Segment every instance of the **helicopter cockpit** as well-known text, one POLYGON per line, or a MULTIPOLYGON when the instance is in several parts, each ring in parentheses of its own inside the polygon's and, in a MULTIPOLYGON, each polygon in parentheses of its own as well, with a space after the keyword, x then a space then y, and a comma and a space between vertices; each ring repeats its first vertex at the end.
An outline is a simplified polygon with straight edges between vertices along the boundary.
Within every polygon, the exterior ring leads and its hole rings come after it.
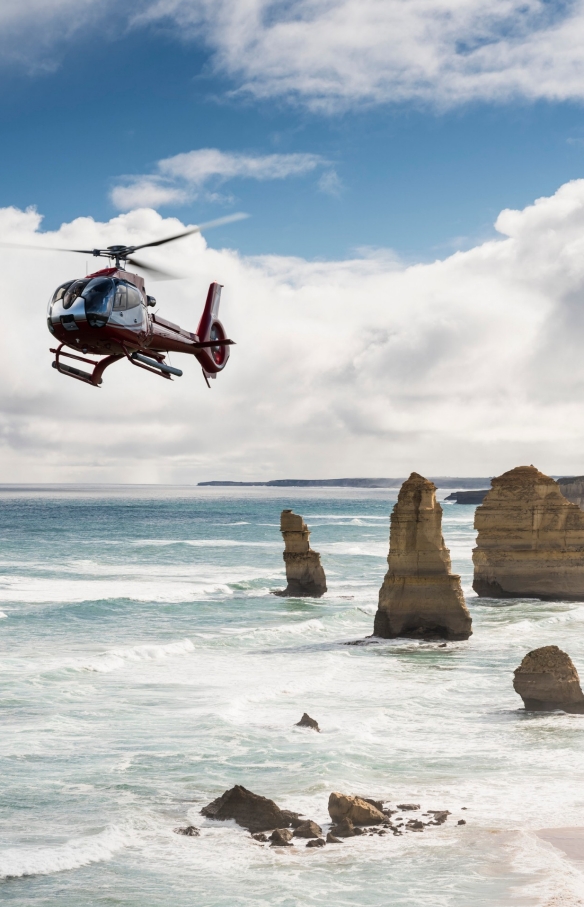
POLYGON ((129 326, 143 323, 142 313, 136 311, 133 318, 124 318, 124 313, 139 306, 145 307, 146 303, 136 286, 122 279, 103 276, 70 281, 61 285, 54 293, 49 303, 48 312, 49 326, 60 321, 64 328, 71 330, 77 330, 77 318, 85 319, 89 327, 96 328, 104 327, 110 320, 129 326))

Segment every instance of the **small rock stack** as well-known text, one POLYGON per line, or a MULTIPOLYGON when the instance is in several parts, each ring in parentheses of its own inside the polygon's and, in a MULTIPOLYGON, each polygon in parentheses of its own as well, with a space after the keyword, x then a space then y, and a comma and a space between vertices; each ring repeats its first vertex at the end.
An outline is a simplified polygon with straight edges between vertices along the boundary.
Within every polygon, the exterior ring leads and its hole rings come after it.
POLYGON ((472 633, 472 621, 463 596, 459 576, 452 574, 449 551, 445 546, 441 531, 442 509, 435 496, 437 486, 414 471, 402 486, 391 516, 390 543, 388 562, 389 568, 379 594, 379 604, 374 623, 374 635, 385 638, 404 637, 458 640, 467 639, 472 633))
POLYGON ((320 561, 320 554, 309 547, 310 532, 302 517, 285 508, 281 514, 281 531, 284 539, 285 549, 283 556, 286 567, 287 588, 274 594, 289 597, 321 597, 327 590, 325 573, 320 561))
POLYGON ((524 658, 520 666, 515 670, 513 684, 515 691, 522 697, 526 710, 546 710, 561 709, 567 712, 584 714, 584 695, 581 688, 577 671, 570 657, 555 645, 549 645, 529 652, 524 658))

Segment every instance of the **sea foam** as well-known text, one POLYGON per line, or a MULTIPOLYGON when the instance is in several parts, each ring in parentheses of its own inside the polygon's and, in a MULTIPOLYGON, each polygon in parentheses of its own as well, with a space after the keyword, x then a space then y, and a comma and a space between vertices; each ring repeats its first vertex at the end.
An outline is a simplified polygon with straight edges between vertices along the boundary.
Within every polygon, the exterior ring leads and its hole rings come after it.
POLYGON ((65 844, 52 847, 13 847, 0 851, 0 878, 7 879, 35 875, 45 875, 75 869, 93 863, 109 860, 115 852, 134 842, 131 833, 116 826, 109 826, 98 834, 72 839, 65 844))

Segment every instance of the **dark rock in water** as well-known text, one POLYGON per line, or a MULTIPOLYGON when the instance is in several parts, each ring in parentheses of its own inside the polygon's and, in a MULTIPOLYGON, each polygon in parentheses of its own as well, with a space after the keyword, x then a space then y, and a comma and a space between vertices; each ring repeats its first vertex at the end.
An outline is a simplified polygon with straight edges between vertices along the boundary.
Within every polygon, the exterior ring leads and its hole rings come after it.
POLYGON ((515 691, 522 697, 526 710, 548 710, 559 709, 573 713, 584 713, 584 695, 581 688, 577 671, 569 656, 556 646, 550 645, 531 651, 524 658, 520 666, 515 670, 513 684, 515 691))
POLYGON ((289 826, 295 828, 302 824, 306 821, 303 817, 302 819, 299 814, 288 810, 281 810, 281 813, 285 820, 282 825, 287 827, 289 826))
POLYGON ((326 839, 327 843, 334 843, 332 844, 344 843, 341 839, 330 832, 328 832, 327 837, 326 839))
POLYGON ((355 836, 356 831, 351 820, 346 818, 339 823, 331 827, 330 832, 333 835, 340 838, 345 838, 355 836))
POLYGON ((315 838, 317 839, 312 839, 307 842, 306 846, 309 847, 320 847, 325 846, 326 841, 322 838, 315 838))
POLYGON ((457 823, 457 825, 464 825, 466 824, 466 820, 462 819, 460 819, 457 823))
POLYGON ((322 834, 322 830, 318 824, 310 820, 309 820, 296 827, 294 834, 295 837, 313 838, 317 838, 322 834))
POLYGON ((398 809, 404 811, 413 811, 421 809, 419 804, 398 804, 398 809))
POLYGON ((450 812, 446 810, 439 811, 433 810, 429 810, 428 813, 433 816, 434 824, 439 825, 443 824, 447 819, 450 814, 450 812))
POLYGON ((362 797, 361 799, 373 806, 381 812, 386 813, 383 809, 383 801, 378 800, 366 797, 362 797))
POLYGON ((313 719, 305 712, 299 722, 297 722, 295 726, 306 727, 316 730, 318 733, 320 730, 318 723, 313 719))
POLYGON ((438 647, 442 648, 443 647, 447 647, 447 643, 445 642, 443 643, 441 643, 438 647))
POLYGON ((269 838, 272 846, 291 846, 292 832, 286 828, 281 828, 273 831, 269 838))
POLYGON ((174 831, 176 834, 195 837, 200 835, 199 829, 194 826, 190 825, 191 826, 175 828, 174 831))
POLYGON ((380 645, 379 639, 375 638, 375 636, 367 636, 365 638, 347 642, 343 645, 352 646, 380 645))
POLYGON ((390 817, 395 814, 398 810, 393 810, 389 808, 386 808, 382 810, 382 811, 385 816, 390 817))
POLYGON ((274 801, 256 794, 239 785, 235 786, 201 809, 201 813, 208 818, 219 820, 234 819, 237 823, 253 832, 265 831, 270 829, 287 827, 292 823, 276 805, 274 801))
POLYGON ((421 831, 424 829, 424 823, 419 820, 408 820, 407 826, 410 830, 421 831))
POLYGON ((452 493, 445 498, 446 501, 454 501, 458 504, 471 505, 477 505, 482 503, 486 495, 490 489, 458 491, 452 493))
POLYGON ((354 827, 353 831, 353 835, 355 836, 359 836, 364 835, 367 833, 365 829, 361 827, 357 826, 359 827, 354 827))
POLYGON ((268 837, 263 833, 252 834, 252 838, 257 841, 260 842, 264 843, 268 841, 268 837))

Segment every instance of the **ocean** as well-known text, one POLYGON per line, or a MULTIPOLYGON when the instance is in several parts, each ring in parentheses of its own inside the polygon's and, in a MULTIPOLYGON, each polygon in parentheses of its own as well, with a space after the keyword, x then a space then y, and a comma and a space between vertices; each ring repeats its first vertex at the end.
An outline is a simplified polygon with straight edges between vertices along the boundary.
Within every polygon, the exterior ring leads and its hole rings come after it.
POLYGON ((469 641, 446 645, 406 639, 348 647, 370 634, 388 549, 389 516, 398 489, 334 489, 0 486, 0 898, 8 905, 163 907, 307 907, 323 904, 339 907, 499 907, 503 905, 583 905, 584 865, 571 862, 534 833, 544 827, 584 825, 584 716, 526 713, 512 686, 512 672, 529 649, 554 643, 567 651, 584 674, 584 603, 478 600, 472 591, 473 507, 444 503, 443 533, 472 612, 474 634, 469 641), (201 807, 237 783, 325 825, 331 790, 383 799, 389 806, 409 802, 452 812, 445 825, 399 836, 364 836, 319 849, 264 847, 232 822, 217 823, 200 816, 201 807), (327 575, 329 591, 321 600, 280 599, 269 592, 285 585, 278 514, 286 506, 305 516, 327 575), (320 723, 321 733, 294 726, 305 710, 320 723), (191 823, 200 829, 200 837, 182 837, 172 830, 191 823))

